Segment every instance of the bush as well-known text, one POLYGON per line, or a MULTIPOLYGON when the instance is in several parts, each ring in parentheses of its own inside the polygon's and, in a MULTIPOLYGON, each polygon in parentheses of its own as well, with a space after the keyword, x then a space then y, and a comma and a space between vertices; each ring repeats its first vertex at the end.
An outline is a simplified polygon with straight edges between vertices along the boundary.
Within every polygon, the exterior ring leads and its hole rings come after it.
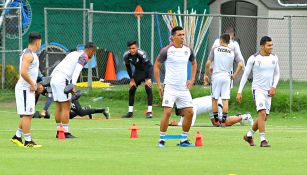
MULTIPOLYGON (((5 83, 4 85, 5 89, 14 89, 15 86, 19 78, 19 73, 15 68, 13 65, 6 65, 5 74, 5 83)), ((2 65, 0 65, 0 77, 2 77, 2 65)), ((0 85, 2 88, 2 80, 0 80, 0 85)))

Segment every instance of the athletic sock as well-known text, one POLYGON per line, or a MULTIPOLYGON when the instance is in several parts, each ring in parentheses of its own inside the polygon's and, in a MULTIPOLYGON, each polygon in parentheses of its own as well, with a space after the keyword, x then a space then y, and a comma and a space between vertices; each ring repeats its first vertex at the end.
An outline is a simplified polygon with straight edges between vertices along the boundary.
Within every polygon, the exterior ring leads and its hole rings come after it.
POLYGON ((255 131, 252 130, 252 127, 247 133, 248 138, 249 137, 253 137, 253 136, 255 132, 255 131))
POLYGON ((69 132, 69 124, 63 124, 64 132, 69 132))
POLYGON ((152 106, 148 106, 147 112, 152 112, 152 106))
POLYGON ((128 112, 133 112, 133 106, 129 106, 128 112))
POLYGON ((259 133, 261 142, 265 140, 266 140, 265 137, 265 133, 259 133))
POLYGON ((213 112, 213 116, 215 120, 215 122, 216 122, 220 121, 218 119, 218 112, 213 112))
POLYGON ((228 115, 228 113, 223 112, 222 117, 222 123, 225 123, 228 115))
POLYGON ((188 132, 184 132, 184 130, 181 135, 182 137, 181 142, 183 142, 187 140, 188 132))
POLYGON ((28 134, 24 134, 24 138, 26 142, 27 140, 29 143, 32 139, 30 133, 26 133, 28 134))
POLYGON ((23 133, 22 129, 18 128, 16 131, 16 134, 15 135, 20 138, 21 137, 23 133))
POLYGON ((247 116, 248 117, 246 114, 243 114, 242 116, 241 114, 242 120, 247 120, 247 116))
POLYGON ((165 141, 165 138, 164 137, 166 136, 166 132, 160 132, 160 137, 159 141, 165 141))

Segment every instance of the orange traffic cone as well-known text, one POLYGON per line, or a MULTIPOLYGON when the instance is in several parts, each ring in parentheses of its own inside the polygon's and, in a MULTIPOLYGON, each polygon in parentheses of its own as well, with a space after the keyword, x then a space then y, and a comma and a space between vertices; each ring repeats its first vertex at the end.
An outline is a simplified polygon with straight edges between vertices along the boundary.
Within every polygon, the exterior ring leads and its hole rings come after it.
POLYGON ((114 53, 110 52, 108 54, 107 65, 105 75, 104 80, 116 80, 116 75, 115 66, 113 54, 114 53))
POLYGON ((57 130, 58 135, 58 139, 60 139, 58 140, 65 139, 65 136, 64 131, 65 131, 61 123, 60 126, 57 130))
POLYGON ((131 130, 130 138, 138 138, 138 135, 137 130, 139 130, 139 127, 138 127, 134 124, 128 129, 131 130))
MULTIPOLYGON (((144 11, 143 10, 141 6, 139 5, 138 4, 134 12, 136 13, 140 13, 144 11)), ((136 17, 140 17, 144 16, 144 14, 135 14, 136 17)))
POLYGON ((205 137, 199 132, 201 131, 197 131, 197 134, 194 135, 195 139, 196 137, 195 146, 198 147, 203 146, 202 142, 202 138, 205 137))

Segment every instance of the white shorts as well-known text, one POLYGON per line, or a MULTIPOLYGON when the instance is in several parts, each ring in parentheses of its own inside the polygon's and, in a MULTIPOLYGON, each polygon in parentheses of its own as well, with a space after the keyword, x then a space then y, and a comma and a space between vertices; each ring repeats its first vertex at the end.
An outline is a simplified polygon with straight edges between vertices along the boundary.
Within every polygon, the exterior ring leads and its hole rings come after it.
POLYGON ((169 107, 173 108, 174 104, 175 102, 177 107, 179 109, 185 108, 192 107, 193 107, 193 104, 191 95, 189 90, 183 90, 179 91, 166 85, 164 89, 163 99, 162 104, 163 107, 169 107))
POLYGON ((35 112, 35 92, 31 92, 30 89, 15 89, 15 96, 16 100, 17 114, 20 115, 33 115, 35 112))
POLYGON ((229 76, 217 76, 213 78, 212 79, 211 94, 212 98, 217 99, 219 99, 221 96, 221 99, 225 100, 229 100, 230 98, 231 80, 229 76))
POLYGON ((50 83, 50 85, 52 89, 52 94, 54 101, 63 102, 69 101, 71 98, 71 94, 65 94, 64 91, 65 87, 72 82, 66 79, 65 78, 65 77, 56 74, 52 76, 50 83))
POLYGON ((264 109, 266 110, 266 114, 269 114, 271 106, 271 98, 272 97, 268 96, 268 92, 265 92, 257 90, 253 90, 253 98, 255 102, 256 106, 256 108, 257 112, 264 109))

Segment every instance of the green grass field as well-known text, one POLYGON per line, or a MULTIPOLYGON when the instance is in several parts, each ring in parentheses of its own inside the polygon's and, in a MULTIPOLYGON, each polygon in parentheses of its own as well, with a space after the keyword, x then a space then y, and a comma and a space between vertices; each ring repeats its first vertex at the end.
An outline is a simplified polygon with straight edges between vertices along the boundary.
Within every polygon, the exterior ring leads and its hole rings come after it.
MULTIPOLYGON (((201 127, 193 127, 189 133, 190 141, 195 142, 193 136, 198 130, 206 137, 203 139, 204 147, 184 148, 174 146, 180 141, 174 140, 167 141, 166 148, 158 148, 157 143, 159 136, 159 122, 162 112, 162 108, 154 105, 154 119, 144 119, 145 102, 139 100, 135 106, 135 117, 131 119, 120 119, 120 116, 127 111, 127 100, 107 99, 93 103, 92 97, 82 98, 82 104, 89 104, 96 107, 101 106, 107 106, 111 108, 112 120, 89 120, 75 119, 71 120, 71 132, 80 138, 69 140, 55 140, 55 124, 54 119, 32 119, 32 135, 35 141, 45 147, 38 149, 28 149, 18 147, 10 142, 10 138, 15 132, 17 126, 18 118, 14 104, 11 100, 1 100, 0 107, 1 120, 0 125, 0 175, 21 174, 65 175, 106 174, 114 175, 121 174, 129 175, 140 174, 167 175, 178 174, 239 175, 260 175, 276 175, 305 174, 307 136, 307 112, 303 111, 290 114, 284 113, 273 113, 267 123, 267 136, 272 148, 259 148, 259 134, 254 135, 257 147, 251 147, 241 139, 250 126, 236 126, 225 128, 201 127), (138 139, 129 139, 130 133, 128 129, 134 123, 140 127, 138 139)), ((209 126, 208 114, 198 116, 197 125, 209 126)), ((167 134, 181 134, 181 127, 170 127, 167 134)), ((40 101, 37 109, 42 109, 43 101, 40 101)), ((249 106, 255 118, 254 107, 249 106)), ((54 104, 50 111, 54 114, 54 104)), ((101 118, 101 115, 95 115, 96 118, 101 118)), ((232 114, 237 111, 231 110, 232 114)), ((175 117, 171 119, 179 119, 175 117)))

